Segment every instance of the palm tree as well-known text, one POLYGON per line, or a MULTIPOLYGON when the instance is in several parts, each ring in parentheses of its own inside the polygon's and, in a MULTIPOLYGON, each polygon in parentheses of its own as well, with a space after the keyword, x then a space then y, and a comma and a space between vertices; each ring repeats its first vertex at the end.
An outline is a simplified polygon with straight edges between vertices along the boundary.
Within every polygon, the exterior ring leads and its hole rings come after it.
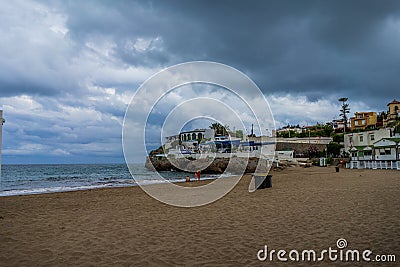
POLYGON ((344 125, 344 132, 346 132, 347 128, 348 120, 347 115, 350 111, 349 104, 345 102, 349 99, 344 97, 343 98, 339 98, 338 101, 342 102, 342 103, 340 111, 341 112, 340 115, 343 119, 344 125))
POLYGON ((215 131, 215 135, 218 136, 224 136, 228 134, 227 128, 230 128, 227 126, 223 126, 222 124, 215 122, 217 123, 212 123, 209 127, 210 129, 214 129, 215 131))

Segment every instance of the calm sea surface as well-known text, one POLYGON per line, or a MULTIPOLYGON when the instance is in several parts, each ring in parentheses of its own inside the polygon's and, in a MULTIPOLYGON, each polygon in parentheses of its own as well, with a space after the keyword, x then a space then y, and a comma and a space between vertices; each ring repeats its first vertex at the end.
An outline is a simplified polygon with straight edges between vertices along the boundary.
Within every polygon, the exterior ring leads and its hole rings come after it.
MULTIPOLYGON (((69 165, 65 164, 59 165, 2 165, 0 185, 0 196, 49 193, 54 192, 81 190, 106 187, 136 186, 136 184, 129 171, 126 164, 73 164, 69 165)), ((156 172, 148 171, 143 164, 135 164, 134 167, 135 178, 150 184, 153 183, 160 183, 164 182, 156 172)), ((172 182, 184 181, 187 173, 179 172, 159 172, 165 179, 172 182)), ((201 179, 209 179, 216 178, 217 176, 210 175, 201 179)))

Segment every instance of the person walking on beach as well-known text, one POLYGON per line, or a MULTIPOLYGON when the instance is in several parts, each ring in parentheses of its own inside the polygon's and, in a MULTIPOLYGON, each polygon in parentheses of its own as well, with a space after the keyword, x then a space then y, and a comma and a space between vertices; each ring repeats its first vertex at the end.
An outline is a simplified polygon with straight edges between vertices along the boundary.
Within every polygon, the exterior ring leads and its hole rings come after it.
POLYGON ((195 179, 196 177, 199 182, 200 180, 200 170, 196 170, 198 171, 195 173, 195 179))

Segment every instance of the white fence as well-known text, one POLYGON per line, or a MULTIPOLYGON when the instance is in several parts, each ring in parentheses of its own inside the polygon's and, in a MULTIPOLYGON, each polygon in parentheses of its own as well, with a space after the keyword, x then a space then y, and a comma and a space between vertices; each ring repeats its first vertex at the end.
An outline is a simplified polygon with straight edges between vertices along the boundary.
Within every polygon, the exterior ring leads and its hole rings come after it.
POLYGON ((389 169, 400 170, 400 161, 351 161, 345 165, 347 166, 345 167, 352 169, 389 169))

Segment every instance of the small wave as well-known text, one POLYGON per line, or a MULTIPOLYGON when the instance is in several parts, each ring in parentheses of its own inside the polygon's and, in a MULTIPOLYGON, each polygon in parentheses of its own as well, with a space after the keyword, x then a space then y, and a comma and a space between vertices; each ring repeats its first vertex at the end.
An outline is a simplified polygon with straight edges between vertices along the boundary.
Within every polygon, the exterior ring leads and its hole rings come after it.
MULTIPOLYGON (((106 188, 119 187, 143 185, 160 184, 169 182, 171 183, 184 182, 184 177, 177 178, 161 179, 158 177, 147 177, 144 179, 120 179, 116 180, 110 179, 101 179, 96 181, 88 180, 84 183, 91 183, 88 185, 82 185, 82 179, 76 182, 81 183, 81 185, 74 185, 48 186, 48 185, 41 187, 25 189, 14 189, 4 190, 0 191, 0 196, 12 196, 23 195, 40 194, 72 191, 85 190, 100 188, 106 188)), ((225 174, 223 175, 205 175, 201 177, 201 180, 212 180, 222 178, 227 178, 233 176, 230 174, 225 174)), ((64 178, 54 176, 46 178, 47 181, 60 181, 64 178)), ((75 182, 75 181, 68 179, 63 183, 75 182)), ((29 183, 22 183, 23 186, 29 185, 29 183)))
POLYGON ((52 176, 50 177, 45 178, 42 180, 51 181, 61 181, 73 179, 80 179, 84 177, 78 176, 52 176))
POLYGON ((70 187, 66 186, 54 187, 39 188, 25 189, 19 189, 0 191, 0 197, 3 196, 11 196, 26 195, 39 194, 52 193, 63 192, 76 191, 93 189, 100 188, 122 187, 129 186, 136 186, 136 184, 132 183, 123 183, 119 184, 111 183, 106 183, 104 184, 90 185, 84 186, 80 186, 70 187))

